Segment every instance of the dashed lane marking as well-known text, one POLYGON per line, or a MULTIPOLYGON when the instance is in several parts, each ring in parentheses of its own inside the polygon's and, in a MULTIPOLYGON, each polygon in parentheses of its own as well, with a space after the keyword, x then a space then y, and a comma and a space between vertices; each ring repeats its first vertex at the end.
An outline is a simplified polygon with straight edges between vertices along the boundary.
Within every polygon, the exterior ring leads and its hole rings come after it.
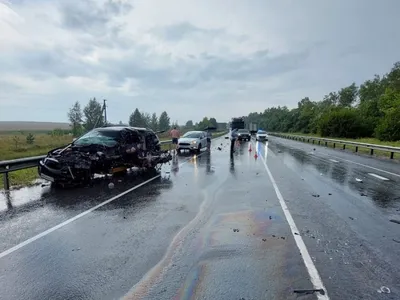
POLYGON ((379 179, 381 180, 388 181, 389 179, 373 173, 368 173, 369 175, 379 179))

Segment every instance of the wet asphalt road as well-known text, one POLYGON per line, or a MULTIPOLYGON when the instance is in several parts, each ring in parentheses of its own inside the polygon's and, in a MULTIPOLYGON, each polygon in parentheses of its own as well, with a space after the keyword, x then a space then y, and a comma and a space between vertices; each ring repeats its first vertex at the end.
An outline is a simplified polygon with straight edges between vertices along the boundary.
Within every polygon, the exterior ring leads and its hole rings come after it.
POLYGON ((400 299, 400 225, 389 220, 400 220, 400 165, 394 162, 375 159, 279 138, 272 138, 266 145, 253 142, 253 152, 248 152, 248 143, 243 143, 233 157, 229 156, 227 139, 214 140, 211 153, 206 152, 197 157, 181 156, 163 169, 160 176, 153 174, 138 177, 134 173, 122 178, 100 179, 92 187, 61 190, 38 186, 13 192, 9 197, 0 194, 0 299, 120 299, 195 299, 317 299, 316 295, 295 295, 294 289, 312 289, 310 277, 263 161, 265 161, 288 208, 331 299, 400 299), (390 294, 377 292, 383 286, 390 288, 390 294), (112 189, 107 188, 111 179, 116 186, 112 189), (151 181, 136 189, 134 188, 147 180, 151 181), (12 247, 28 241, 18 249, 12 247), (124 195, 118 196, 129 189, 135 189, 124 195), (221 152, 215 148, 223 143, 221 152), (87 211, 100 204, 96 210, 87 211))

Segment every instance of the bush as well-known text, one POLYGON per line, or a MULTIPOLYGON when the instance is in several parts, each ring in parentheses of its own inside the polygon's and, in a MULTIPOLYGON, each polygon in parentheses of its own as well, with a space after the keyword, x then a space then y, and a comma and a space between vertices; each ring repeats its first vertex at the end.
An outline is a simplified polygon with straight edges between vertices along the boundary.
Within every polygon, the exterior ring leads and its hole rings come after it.
POLYGON ((370 127, 368 123, 364 123, 357 110, 352 108, 337 108, 339 109, 332 110, 323 114, 320 119, 318 125, 319 133, 324 137, 352 138, 356 138, 368 136, 368 132, 370 127))
POLYGON ((396 141, 400 140, 400 107, 390 109, 385 116, 380 122, 377 127, 375 132, 376 136, 379 140, 386 141, 396 141))
POLYGON ((35 139, 34 135, 31 133, 29 133, 26 137, 26 143, 30 145, 32 145, 34 143, 35 139))

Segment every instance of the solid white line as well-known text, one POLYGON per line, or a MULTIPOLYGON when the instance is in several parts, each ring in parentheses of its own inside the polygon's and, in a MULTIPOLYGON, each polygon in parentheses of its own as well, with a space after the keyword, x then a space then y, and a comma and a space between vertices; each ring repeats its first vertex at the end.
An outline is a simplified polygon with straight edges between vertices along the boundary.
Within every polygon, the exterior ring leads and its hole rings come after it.
POLYGON ((329 159, 330 161, 335 163, 339 163, 339 161, 333 159, 329 159))
MULTIPOLYGON (((14 252, 23 247, 28 245, 37 240, 69 224, 103 206, 113 201, 118 199, 127 194, 143 186, 160 177, 161 173, 155 176, 117 195, 89 209, 61 223, 45 231, 22 242, 11 248, 0 253, 0 259, 14 252)), ((190 161, 191 157, 180 164, 180 167, 190 161)), ((202 156, 206 152, 204 152, 196 156, 202 156)))
POLYGON ((389 179, 373 173, 367 173, 370 175, 381 180, 388 181, 389 179))
POLYGON ((143 182, 121 193, 99 204, 79 214, 74 217, 67 220, 41 233, 37 235, 32 237, 25 241, 1 253, 0 254, 0 258, 2 258, 29 244, 53 232, 58 229, 67 225, 86 215, 103 206, 129 193, 143 186, 160 177, 161 175, 159 174, 146 181, 143 182))
POLYGON ((304 242, 301 236, 296 234, 300 232, 297 227, 292 216, 280 191, 265 161, 261 155, 260 157, 263 163, 270 179, 274 188, 287 221, 289 225, 297 246, 301 254, 304 263, 308 272, 311 281, 315 289, 323 289, 326 295, 317 294, 317 298, 320 300, 330 300, 329 296, 320 276, 312 260, 304 242))

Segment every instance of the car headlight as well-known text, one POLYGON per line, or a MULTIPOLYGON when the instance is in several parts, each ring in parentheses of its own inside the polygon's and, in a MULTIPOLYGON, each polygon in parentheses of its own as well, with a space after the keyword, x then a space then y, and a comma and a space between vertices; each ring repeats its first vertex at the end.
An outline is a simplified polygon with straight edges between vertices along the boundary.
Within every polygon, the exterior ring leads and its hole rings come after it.
POLYGON ((196 141, 192 141, 191 144, 196 144, 198 142, 196 141))

